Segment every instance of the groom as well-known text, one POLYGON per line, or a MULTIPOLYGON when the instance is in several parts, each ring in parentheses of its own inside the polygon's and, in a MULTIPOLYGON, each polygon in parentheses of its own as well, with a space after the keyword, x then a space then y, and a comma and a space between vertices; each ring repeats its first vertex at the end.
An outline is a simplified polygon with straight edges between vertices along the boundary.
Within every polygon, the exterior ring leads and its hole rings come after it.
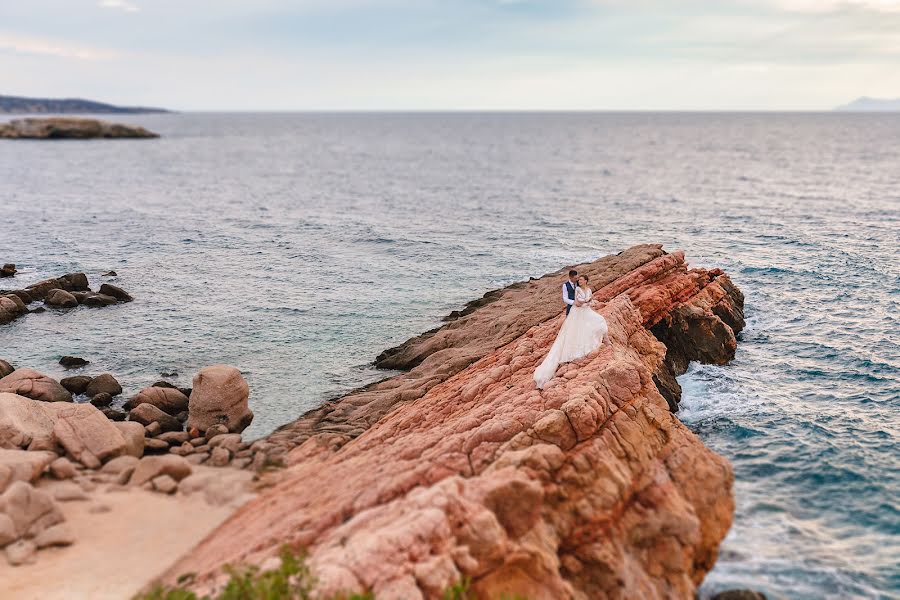
POLYGON ((577 270, 570 270, 568 274, 568 280, 563 284, 562 293, 563 300, 566 305, 566 315, 568 315, 572 307, 575 303, 575 299, 577 280, 577 270))

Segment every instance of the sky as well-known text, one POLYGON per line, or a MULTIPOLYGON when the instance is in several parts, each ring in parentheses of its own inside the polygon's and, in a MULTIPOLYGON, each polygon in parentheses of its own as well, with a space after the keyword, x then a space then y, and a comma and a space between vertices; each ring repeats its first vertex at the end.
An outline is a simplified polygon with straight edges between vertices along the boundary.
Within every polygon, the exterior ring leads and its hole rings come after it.
POLYGON ((48 97, 81 97, 121 104, 158 106, 183 110, 827 110, 861 96, 900 97, 900 0, 95 0, 0 0, 0 94, 48 97))

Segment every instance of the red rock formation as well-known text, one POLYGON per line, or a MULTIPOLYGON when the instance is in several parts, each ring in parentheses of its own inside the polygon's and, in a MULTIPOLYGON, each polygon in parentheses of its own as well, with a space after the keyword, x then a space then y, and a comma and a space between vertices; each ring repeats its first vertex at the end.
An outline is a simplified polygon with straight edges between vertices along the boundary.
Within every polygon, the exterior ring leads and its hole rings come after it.
MULTIPOLYGON (((718 315, 739 316, 741 296, 720 271, 687 270, 682 254, 645 246, 602 261, 604 271, 618 275, 595 284, 595 299, 609 302, 599 310, 609 322, 611 343, 576 362, 563 365, 544 390, 535 390, 532 375, 562 324, 558 277, 502 290, 494 300, 419 340, 431 348, 421 353, 414 339, 390 354, 406 353, 417 366, 409 378, 387 389, 405 386, 410 397, 388 402, 385 395, 370 396, 372 425, 352 440, 353 431, 294 428, 306 440, 288 453, 290 467, 279 473, 276 485, 242 508, 175 565, 165 577, 170 581, 185 571, 197 573, 201 589, 218 585, 224 563, 263 562, 285 544, 309 549, 311 563, 324 592, 372 590, 379 599, 439 598, 442 589, 468 575, 480 599, 517 593, 533 600, 568 598, 693 598, 696 587, 715 562, 718 545, 730 526, 733 510, 732 473, 727 461, 712 453, 673 415, 657 387, 660 373, 671 375, 674 362, 649 328, 667 334, 682 356, 723 362, 734 356, 734 330, 718 315), (435 375, 445 358, 451 361, 446 377, 435 375), (690 349, 694 336, 705 342, 701 352, 690 349), (489 330, 473 339, 470 334, 480 326, 489 330), (558 316, 531 323, 550 311, 558 316)), ((366 412, 365 391, 353 395, 346 414, 362 423, 366 412)))

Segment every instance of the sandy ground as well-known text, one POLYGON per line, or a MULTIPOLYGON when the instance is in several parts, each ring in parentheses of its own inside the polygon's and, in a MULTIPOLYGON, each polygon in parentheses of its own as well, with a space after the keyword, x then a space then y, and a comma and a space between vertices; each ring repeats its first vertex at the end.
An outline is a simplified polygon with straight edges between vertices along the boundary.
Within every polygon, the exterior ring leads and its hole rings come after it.
POLYGON ((74 545, 63 548, 50 548, 39 551, 35 563, 12 568, 0 555, 0 600, 127 600, 225 519, 237 506, 212 506, 205 501, 202 493, 189 496, 168 496, 135 488, 128 488, 115 491, 103 491, 106 486, 102 485, 89 495, 89 499, 59 503, 76 540, 74 545), (99 505, 110 509, 104 512, 94 512, 99 505))

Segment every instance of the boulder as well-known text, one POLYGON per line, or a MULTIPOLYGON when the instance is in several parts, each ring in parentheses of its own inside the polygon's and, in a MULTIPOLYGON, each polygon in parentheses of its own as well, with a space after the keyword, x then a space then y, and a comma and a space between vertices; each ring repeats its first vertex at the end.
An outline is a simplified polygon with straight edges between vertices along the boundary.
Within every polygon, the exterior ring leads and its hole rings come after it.
POLYGON ((109 373, 104 373, 92 379, 88 385, 85 392, 89 397, 93 397, 100 393, 106 393, 111 396, 115 396, 122 393, 122 388, 118 381, 109 373))
POLYGON ((19 298, 25 305, 27 305, 35 301, 33 297, 25 290, 11 290, 7 295, 7 297, 11 296, 15 296, 19 298))
POLYGON ((35 562, 37 548, 34 542, 29 540, 19 540, 6 546, 5 552, 8 563, 12 566, 18 566, 35 562))
POLYGON ((59 457, 52 461, 49 466, 49 471, 54 478, 58 479, 71 479, 77 475, 77 471, 72 462, 65 457, 59 457))
POLYGON ((84 394, 92 378, 89 376, 79 375, 77 376, 67 377, 60 380, 60 384, 67 390, 73 394, 76 395, 84 394))
POLYGON ((156 438, 146 438, 145 441, 145 452, 148 453, 158 454, 164 452, 166 452, 171 448, 167 442, 160 440, 156 438))
POLYGON ((125 439, 126 445, 125 453, 130 456, 139 458, 143 455, 145 442, 145 430, 143 425, 137 422, 131 421, 120 422, 112 423, 119 431, 125 439))
POLYGON ((221 447, 226 449, 233 454, 238 453, 241 449, 242 440, 240 434, 223 434, 215 437, 209 441, 210 448, 217 448, 221 447))
POLYGON ((47 468, 57 457, 55 453, 44 451, 31 452, 15 449, 0 449, 0 493, 8 488, 13 482, 18 481, 35 482, 47 468))
POLYGON ((171 494, 175 492, 178 487, 178 482, 169 475, 161 475, 150 480, 155 491, 167 494, 171 494))
POLYGON ((23 314, 29 312, 26 304, 18 295, 12 294, 8 294, 3 296, 15 304, 19 313, 23 314))
POLYGON ((111 460, 101 468, 101 472, 104 473, 117 475, 128 470, 133 471, 141 461, 134 456, 124 455, 111 460))
POLYGON ((158 422, 153 422, 145 425, 145 437, 154 437, 162 433, 162 428, 158 422))
POLYGON ((100 307, 113 305, 117 303, 117 301, 114 297, 98 293, 88 293, 84 298, 82 302, 84 306, 93 307, 100 307))
POLYGON ((108 407, 112 402, 112 398, 109 393, 104 392, 100 392, 92 397, 90 401, 91 404, 97 407, 108 407))
POLYGON ((15 264, 11 263, 5 263, 0 269, 0 277, 12 277, 16 274, 17 270, 15 264))
POLYGON ((215 424, 222 424, 232 432, 241 432, 252 422, 253 414, 248 407, 249 386, 236 368, 225 365, 214 365, 202 369, 193 377, 193 386, 189 404, 189 417, 187 423, 188 429, 195 427, 204 432, 215 424))
POLYGON ((21 314, 17 304, 9 298, 5 297, 0 297, 0 325, 9 323, 21 314))
POLYGON ((209 442, 214 438, 218 436, 228 434, 229 432, 227 426, 221 424, 217 424, 210 427, 205 431, 204 436, 205 440, 209 442))
POLYGON ((33 537, 45 529, 64 520, 64 516, 50 494, 45 491, 34 488, 29 482, 16 481, 0 497, 0 512, 4 513, 12 520, 17 537, 33 537))
POLYGON ((182 431, 174 431, 160 434, 157 438, 166 442, 173 446, 180 445, 189 441, 189 433, 182 431))
POLYGON ((57 418, 53 430, 53 435, 58 444, 64 448, 67 452, 86 467, 96 469, 106 460, 126 453, 126 440, 115 424, 111 422, 95 407, 89 404, 77 404, 57 410, 57 418))
POLYGON ((120 287, 107 283, 103 283, 99 289, 99 293, 108 296, 115 298, 118 301, 125 302, 129 302, 133 300, 133 297, 120 287))
POLYGON ((231 453, 225 448, 219 447, 211 449, 210 456, 206 463, 211 466, 218 467, 227 466, 231 459, 231 453))
POLYGON ((171 454, 157 456, 150 456, 142 458, 136 468, 129 482, 132 485, 141 485, 162 475, 167 475, 176 481, 180 481, 191 474, 192 470, 191 464, 181 457, 171 454))
POLYGON ((60 289, 54 289, 49 291, 45 299, 45 305, 61 308, 72 308, 78 306, 78 301, 70 292, 60 289))
POLYGON ((16 449, 47 450, 55 448, 55 443, 52 437, 52 432, 55 419, 55 411, 47 411, 46 407, 53 406, 38 402, 25 397, 9 393, 0 393, 0 448, 16 449))
POLYGON ((126 420, 127 416, 125 412, 109 406, 99 408, 103 414, 110 420, 116 422, 121 422, 126 420))
POLYGON ((72 394, 55 380, 32 369, 20 368, 0 380, 0 392, 6 392, 45 402, 72 402, 72 394))
POLYGON ((85 291, 74 291, 70 294, 77 300, 79 304, 83 304, 85 299, 91 294, 91 292, 85 291))
POLYGON ((164 432, 173 431, 182 431, 182 425, 177 419, 164 412, 155 406, 145 403, 138 406, 129 412, 129 420, 148 426, 155 422, 159 425, 160 431, 164 432))
POLYGON ((66 523, 61 523, 52 526, 37 535, 34 540, 35 545, 40 549, 53 546, 67 546, 75 543, 75 538, 72 532, 66 523))
POLYGON ((80 292, 89 290, 89 283, 86 274, 81 272, 71 273, 64 275, 58 278, 68 283, 66 289, 70 291, 76 291, 80 292))
POLYGON ((89 364, 89 361, 80 357, 70 356, 67 355, 60 358, 59 364, 68 369, 75 368, 79 368, 89 364))
POLYGON ((145 403, 155 406, 170 415, 175 415, 187 409, 189 402, 188 397, 181 393, 178 389, 165 387, 152 386, 142 390, 125 404, 123 408, 130 409, 145 403))
POLYGON ((4 360, 0 359, 0 379, 10 374, 15 371, 15 368, 8 362, 4 360))

